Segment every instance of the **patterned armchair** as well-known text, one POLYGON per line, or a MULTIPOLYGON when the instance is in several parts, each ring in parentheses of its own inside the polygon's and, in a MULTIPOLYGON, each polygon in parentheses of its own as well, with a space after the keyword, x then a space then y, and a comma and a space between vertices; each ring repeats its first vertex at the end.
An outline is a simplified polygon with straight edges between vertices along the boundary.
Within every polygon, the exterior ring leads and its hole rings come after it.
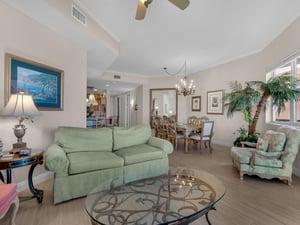
POLYGON ((268 130, 262 139, 261 137, 254 148, 232 147, 231 152, 232 159, 234 168, 237 168, 240 174, 240 179, 243 179, 244 174, 251 175, 256 175, 262 178, 270 179, 274 178, 278 178, 285 181, 290 185, 292 181, 292 175, 293 163, 295 159, 297 154, 300 141, 300 130, 293 127, 287 126, 281 126, 275 131, 268 130))

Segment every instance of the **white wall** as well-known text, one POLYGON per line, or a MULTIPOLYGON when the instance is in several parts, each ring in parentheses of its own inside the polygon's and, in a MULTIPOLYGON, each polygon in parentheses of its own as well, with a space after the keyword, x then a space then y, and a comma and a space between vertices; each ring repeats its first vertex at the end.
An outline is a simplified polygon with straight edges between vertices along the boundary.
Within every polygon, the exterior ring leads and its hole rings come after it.
MULTIPOLYGON (((9 6, 0 1, 0 13, 1 17, 0 24, 1 33, 0 38, 0 111, 4 106, 4 77, 5 53, 9 53, 60 69, 64 71, 64 111, 43 111, 41 116, 35 118, 33 124, 27 121, 23 122, 28 129, 24 138, 29 147, 44 150, 53 142, 54 129, 58 126, 66 125, 67 126, 85 126, 86 94, 86 73, 87 69, 86 62, 86 51, 77 45, 67 40, 56 33, 25 16, 9 6)), ((12 128, 17 123, 17 119, 0 117, 0 136, 4 143, 4 149, 8 150, 16 140, 12 128)), ((13 181, 18 182, 27 178, 27 172, 29 168, 13 169, 13 181)), ((37 166, 35 170, 35 175, 39 174, 45 171, 43 166, 37 166)))

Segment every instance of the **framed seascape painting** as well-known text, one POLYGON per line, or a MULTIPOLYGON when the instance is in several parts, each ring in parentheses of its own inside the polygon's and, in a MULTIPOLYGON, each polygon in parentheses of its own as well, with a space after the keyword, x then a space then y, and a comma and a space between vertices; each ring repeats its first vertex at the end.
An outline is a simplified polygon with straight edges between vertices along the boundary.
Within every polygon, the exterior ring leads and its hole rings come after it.
POLYGON ((39 110, 48 111, 58 111, 63 110, 63 81, 64 71, 45 65, 26 59, 16 56, 10 54, 6 54, 5 61, 6 59, 6 97, 5 99, 7 103, 11 94, 15 94, 21 90, 23 90, 28 94, 32 95, 34 101, 36 105, 39 110))
POLYGON ((201 96, 192 96, 192 111, 201 111, 201 96))
POLYGON ((223 114, 224 112, 224 105, 223 98, 225 91, 223 90, 218 90, 214 91, 208 91, 207 94, 207 114, 223 114))

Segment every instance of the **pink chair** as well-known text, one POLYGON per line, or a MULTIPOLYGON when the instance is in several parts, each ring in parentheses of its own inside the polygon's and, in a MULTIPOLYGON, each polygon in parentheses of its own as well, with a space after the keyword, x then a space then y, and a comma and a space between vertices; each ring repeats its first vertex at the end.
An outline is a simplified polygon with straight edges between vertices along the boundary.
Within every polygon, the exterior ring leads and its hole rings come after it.
POLYGON ((9 224, 11 225, 15 225, 15 220, 16 214, 18 210, 19 206, 19 200, 17 194, 17 185, 13 183, 11 184, 1 184, 1 180, 0 183, 0 222, 5 219, 6 221, 8 215, 9 217, 9 224))

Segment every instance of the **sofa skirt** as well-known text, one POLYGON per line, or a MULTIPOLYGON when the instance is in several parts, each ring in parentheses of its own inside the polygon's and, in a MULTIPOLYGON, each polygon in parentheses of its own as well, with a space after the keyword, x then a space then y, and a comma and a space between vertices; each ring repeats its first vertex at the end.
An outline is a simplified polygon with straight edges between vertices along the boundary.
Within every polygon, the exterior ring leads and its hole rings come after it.
POLYGON ((117 186, 123 184, 123 167, 116 167, 118 168, 113 168, 95 171, 67 176, 63 177, 55 177, 54 182, 54 204, 66 201, 72 199, 82 197, 87 195, 95 188, 102 190, 106 190, 110 189, 112 183, 117 186))

